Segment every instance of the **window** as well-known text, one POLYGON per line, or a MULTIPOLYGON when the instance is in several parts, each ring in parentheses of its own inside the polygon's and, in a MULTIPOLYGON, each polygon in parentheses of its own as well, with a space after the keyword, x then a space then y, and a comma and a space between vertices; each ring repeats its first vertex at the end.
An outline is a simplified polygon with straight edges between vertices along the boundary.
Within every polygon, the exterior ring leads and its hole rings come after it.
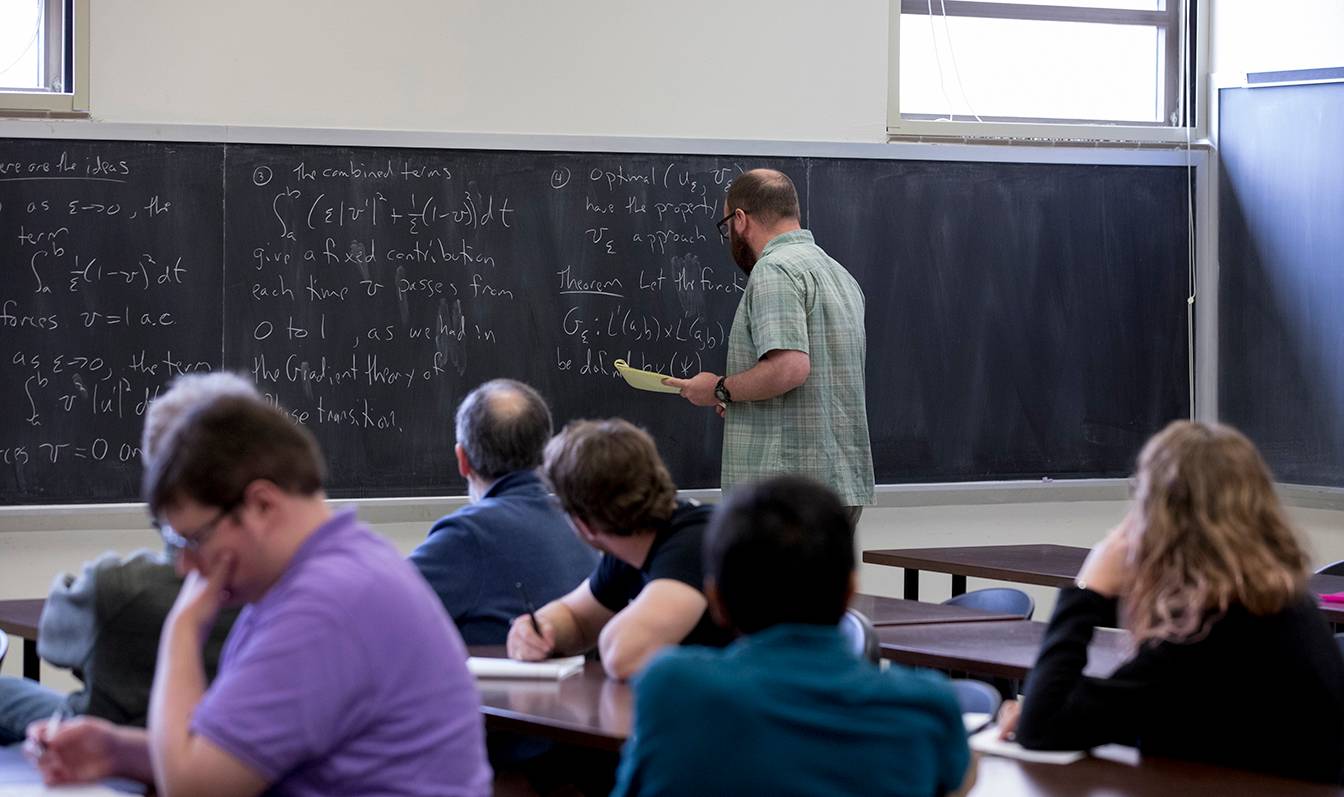
POLYGON ((88 0, 0 0, 0 113, 12 115, 82 115, 87 109, 87 84, 88 0))
MULTIPOLYGON (((968 125, 989 128, 983 123, 1000 123, 999 130, 1018 126, 1016 131, 1049 136, 1044 125, 1091 129, 1093 138, 1115 135, 1115 128, 1125 128, 1118 138, 1172 139, 1171 131, 1183 138, 1194 114, 1186 98, 1192 97, 1193 0, 892 0, 893 12, 900 10, 891 36, 898 60, 892 97, 896 107, 890 126, 894 133, 977 135, 968 125), (1097 126, 1112 128, 1110 135, 1097 126)), ((1054 127, 1055 135, 1070 136, 1066 128, 1054 127)))

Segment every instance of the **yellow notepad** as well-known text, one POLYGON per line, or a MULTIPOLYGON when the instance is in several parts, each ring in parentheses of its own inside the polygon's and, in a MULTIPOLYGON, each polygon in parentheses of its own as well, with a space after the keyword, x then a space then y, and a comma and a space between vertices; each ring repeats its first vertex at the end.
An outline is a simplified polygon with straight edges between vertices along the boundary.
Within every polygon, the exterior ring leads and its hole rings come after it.
POLYGON ((680 392, 678 388, 663 384, 662 379, 671 378, 667 375, 651 371, 636 369, 630 366, 622 358, 613 362, 618 372, 631 387, 641 390, 656 392, 676 394, 680 392))

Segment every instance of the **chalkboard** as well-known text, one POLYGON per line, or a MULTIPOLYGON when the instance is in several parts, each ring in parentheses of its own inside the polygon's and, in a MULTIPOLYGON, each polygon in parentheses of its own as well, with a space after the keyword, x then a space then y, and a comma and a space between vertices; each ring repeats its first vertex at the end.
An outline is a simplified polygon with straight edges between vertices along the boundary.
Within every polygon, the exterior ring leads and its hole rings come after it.
POLYGON ((1341 144, 1344 140, 1344 83, 1221 90, 1219 108, 1219 146, 1220 156, 1219 229, 1220 292, 1219 311, 1219 417, 1245 431, 1260 447, 1279 481, 1293 483, 1344 487, 1344 295, 1344 168, 1341 164, 1341 144))
POLYGON ((869 423, 880 482, 1127 475, 1144 440, 1171 419, 1189 416, 1186 315, 1189 262, 1185 169, 1165 167, 848 160, 813 171, 809 189, 814 197, 844 197, 844 203, 813 203, 811 224, 820 242, 859 277, 867 298, 869 423))
POLYGON ((42 140, 0 141, 0 256, 11 276, 0 290, 4 409, 0 493, 7 504, 135 500, 140 468, 138 438, 145 404, 177 373, 224 367, 253 375, 265 392, 316 433, 327 454, 333 496, 439 495, 462 492, 452 455, 454 406, 473 386, 503 375, 532 383, 549 399, 558 420, 621 415, 649 428, 681 487, 717 487, 721 421, 675 397, 630 391, 614 374, 615 358, 680 375, 723 368, 727 333, 746 278, 731 261, 715 230, 727 184, 742 170, 769 164, 793 176, 816 239, 854 273, 867 294, 869 411, 878 482, 1124 475, 1141 440, 1171 418, 1188 415, 1185 318, 1187 183, 1183 168, 805 158, 42 140))

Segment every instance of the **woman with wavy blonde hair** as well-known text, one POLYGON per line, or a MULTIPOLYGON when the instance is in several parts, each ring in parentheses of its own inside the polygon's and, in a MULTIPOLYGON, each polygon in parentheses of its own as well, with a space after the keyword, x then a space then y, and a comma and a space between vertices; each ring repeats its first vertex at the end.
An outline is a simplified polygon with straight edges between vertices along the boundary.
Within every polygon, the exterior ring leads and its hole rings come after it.
POLYGON ((1328 783, 1344 783, 1344 660, 1307 586, 1308 555, 1279 503, 1269 471, 1253 444, 1236 430, 1223 425, 1177 421, 1152 438, 1139 455, 1133 502, 1125 518, 1087 557, 1074 587, 1062 590, 1021 705, 1009 704, 1001 718, 1002 730, 1029 748, 1082 749, 1113 742, 1138 746, 1145 754, 1198 760, 1328 783), (1093 627, 1117 626, 1117 617, 1133 636, 1133 656, 1107 679, 1083 676, 1093 627))

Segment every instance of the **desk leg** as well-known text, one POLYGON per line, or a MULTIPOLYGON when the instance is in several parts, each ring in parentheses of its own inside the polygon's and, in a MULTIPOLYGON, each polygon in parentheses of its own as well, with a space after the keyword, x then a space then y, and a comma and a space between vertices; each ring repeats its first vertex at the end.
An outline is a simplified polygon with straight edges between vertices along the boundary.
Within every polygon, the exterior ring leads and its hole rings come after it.
POLYGON ((951 595, 954 597, 965 594, 967 590, 966 576, 962 575, 952 575, 951 595))
POLYGON ((904 571, 904 598, 907 600, 918 600, 919 570, 907 568, 904 571))
POLYGON ((36 640, 25 639, 23 646, 23 677, 29 679, 36 681, 40 680, 40 661, 37 650, 37 645, 36 640))

